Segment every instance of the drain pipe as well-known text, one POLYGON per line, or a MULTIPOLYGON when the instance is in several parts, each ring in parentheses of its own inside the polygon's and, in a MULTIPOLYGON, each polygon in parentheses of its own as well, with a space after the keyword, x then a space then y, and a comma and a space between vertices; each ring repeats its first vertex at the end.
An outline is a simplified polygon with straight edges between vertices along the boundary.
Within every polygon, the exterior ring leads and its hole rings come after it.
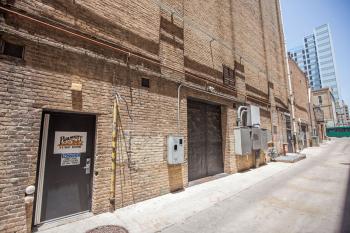
MULTIPOLYGON (((285 49, 284 53, 284 57, 286 62, 287 70, 288 83, 289 89, 289 94, 291 102, 291 111, 292 115, 291 119, 292 123, 292 131, 296 139, 296 131, 295 112, 295 100, 293 92, 292 80, 292 76, 289 64, 289 59, 287 53, 288 50, 286 41, 284 40, 283 39, 284 45, 284 49, 285 49)), ((280 11, 281 16, 281 20, 282 31, 283 37, 285 37, 284 28, 284 24, 282 11, 280 11)), ((279 2, 279 9, 282 9, 281 4, 281 2, 279 2)), ((296 146, 298 144, 294 142, 296 146)), ((297 150, 297 148, 294 149, 297 150)))

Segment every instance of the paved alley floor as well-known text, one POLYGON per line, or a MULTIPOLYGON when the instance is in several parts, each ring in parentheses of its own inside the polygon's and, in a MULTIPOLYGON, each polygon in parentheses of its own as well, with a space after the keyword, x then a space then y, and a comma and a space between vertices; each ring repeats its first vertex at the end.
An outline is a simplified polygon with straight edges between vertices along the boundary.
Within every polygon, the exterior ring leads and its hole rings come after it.
POLYGON ((192 232, 196 233, 215 232, 267 232, 272 233, 279 232, 283 233, 310 232, 350 232, 350 139, 336 139, 317 148, 309 148, 304 151, 307 155, 306 159, 294 164, 280 163, 270 163, 265 166, 243 173, 239 173, 188 188, 183 192, 163 196, 117 210, 115 213, 109 213, 98 215, 39 232, 62 232, 69 233, 84 232, 97 226, 115 224, 125 227, 131 233, 161 232, 168 233, 192 232))

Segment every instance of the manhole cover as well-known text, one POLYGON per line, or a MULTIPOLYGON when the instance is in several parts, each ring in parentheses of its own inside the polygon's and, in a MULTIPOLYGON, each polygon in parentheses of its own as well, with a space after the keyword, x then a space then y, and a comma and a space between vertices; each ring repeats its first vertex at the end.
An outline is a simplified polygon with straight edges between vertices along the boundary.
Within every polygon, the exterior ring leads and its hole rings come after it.
POLYGON ((93 229, 86 232, 87 233, 128 233, 128 231, 124 228, 119 226, 113 225, 105 225, 107 226, 103 226, 97 227, 93 229))

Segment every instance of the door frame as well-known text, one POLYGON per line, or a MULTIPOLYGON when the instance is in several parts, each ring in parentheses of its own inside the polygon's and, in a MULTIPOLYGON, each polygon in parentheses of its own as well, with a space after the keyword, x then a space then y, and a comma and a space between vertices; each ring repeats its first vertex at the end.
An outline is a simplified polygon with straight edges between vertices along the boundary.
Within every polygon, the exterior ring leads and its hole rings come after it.
POLYGON ((48 110, 42 112, 42 118, 40 136, 40 143, 39 145, 38 156, 36 174, 36 191, 34 195, 33 212, 32 225, 39 225, 48 222, 52 222, 57 221, 64 218, 68 218, 76 215, 83 214, 87 212, 91 212, 92 208, 93 184, 94 164, 96 153, 97 139, 97 135, 96 114, 83 113, 67 111, 53 111, 48 110), (41 216, 42 204, 42 198, 44 187, 44 178, 46 161, 47 153, 47 144, 49 129, 50 118, 51 114, 77 115, 94 116, 94 124, 93 141, 94 145, 91 160, 91 171, 90 190, 91 196, 89 202, 89 210, 78 213, 73 214, 45 221, 40 220, 41 216))
MULTIPOLYGON (((223 172, 221 173, 225 173, 225 150, 223 146, 224 145, 223 126, 223 120, 222 115, 223 117, 223 111, 222 109, 223 105, 219 102, 198 98, 190 96, 188 96, 187 99, 187 119, 188 117, 188 102, 190 101, 213 106, 220 108, 220 121, 221 141, 221 150, 222 164, 222 168, 223 172)), ((189 183, 193 181, 202 179, 206 177, 209 177, 207 173, 207 175, 206 176, 198 179, 193 180, 189 180, 189 174, 187 179, 189 183)), ((189 145, 188 145, 187 150, 188 157, 187 160, 189 160, 190 153, 189 152, 189 145)), ((188 122, 187 125, 187 137, 189 137, 189 133, 188 122)), ((189 139, 187 139, 187 141, 189 144, 189 139)), ((205 165, 208 166, 208 163, 205 165)), ((207 168, 207 172, 208 174, 208 169, 207 168)), ((188 167, 189 165, 189 161, 188 163, 188 167)), ((189 167, 187 169, 188 171, 189 169, 189 167)))

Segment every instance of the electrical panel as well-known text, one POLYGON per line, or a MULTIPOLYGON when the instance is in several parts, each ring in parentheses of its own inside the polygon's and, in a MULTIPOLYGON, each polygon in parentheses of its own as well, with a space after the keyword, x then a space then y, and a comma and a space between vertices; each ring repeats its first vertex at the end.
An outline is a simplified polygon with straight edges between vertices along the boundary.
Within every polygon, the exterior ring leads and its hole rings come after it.
POLYGON ((261 148, 261 129, 259 128, 252 128, 252 138, 251 136, 252 142, 252 149, 255 150, 260 150, 261 148))
POLYGON ((254 127, 260 127, 260 108, 252 105, 248 107, 247 118, 247 126, 254 127))
POLYGON ((234 139, 235 145, 235 154, 240 155, 244 155, 249 154, 253 151, 252 150, 251 129, 247 127, 242 127, 238 128, 235 128, 234 131, 235 141, 234 139))
POLYGON ((184 162, 184 138, 180 136, 168 136, 167 140, 168 148, 168 164, 172 165, 181 164, 184 162))
POLYGON ((265 129, 261 129, 261 150, 266 150, 264 151, 268 150, 268 131, 265 129))
POLYGON ((265 150, 265 152, 268 148, 268 130, 259 128, 242 127, 238 127, 234 129, 234 135, 235 137, 234 142, 235 154, 238 155, 244 155, 251 154, 253 150, 265 150))

